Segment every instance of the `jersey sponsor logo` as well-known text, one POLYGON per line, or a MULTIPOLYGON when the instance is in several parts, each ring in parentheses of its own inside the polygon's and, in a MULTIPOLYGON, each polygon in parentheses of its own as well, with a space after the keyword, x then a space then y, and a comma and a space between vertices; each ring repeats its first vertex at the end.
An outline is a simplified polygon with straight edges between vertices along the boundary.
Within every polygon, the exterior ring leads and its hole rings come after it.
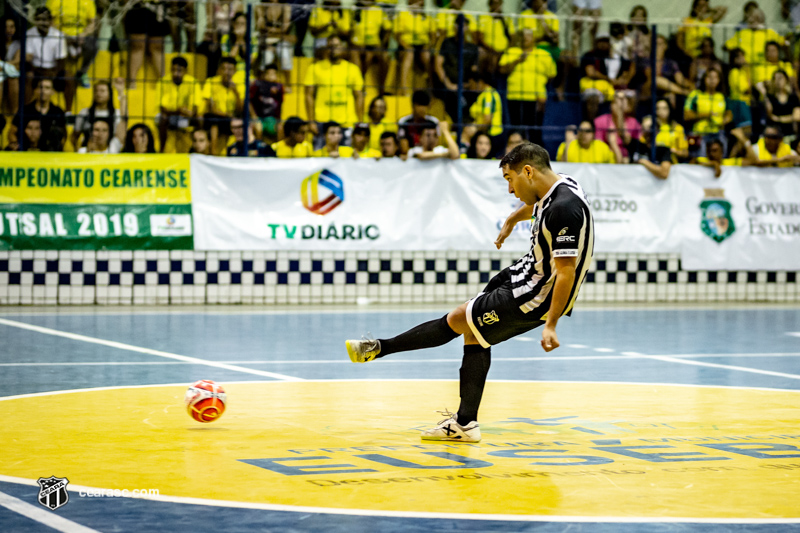
POLYGON ((301 197, 303 206, 314 214, 325 215, 329 213, 341 204, 344 200, 343 180, 340 177, 327 169, 324 169, 305 178, 301 185, 301 197))
POLYGON ((577 257, 578 255, 578 251, 579 250, 576 249, 572 250, 556 250, 553 252, 553 256, 556 257, 577 257))
POLYGON ((701 222, 700 226, 703 233, 716 242, 720 243, 732 235, 736 230, 734 222, 731 215, 732 206, 728 200, 724 198, 724 189, 704 189, 705 195, 704 200, 700 203, 701 215, 701 222))
POLYGON ((565 235, 569 228, 568 227, 564 227, 559 231, 558 235, 561 236, 565 235))
POLYGON ((483 322, 488 325, 494 324, 500 320, 495 310, 483 314, 483 322))
POLYGON ((556 242, 575 242, 575 236, 567 235, 561 235, 563 236, 559 236, 556 238, 556 242))

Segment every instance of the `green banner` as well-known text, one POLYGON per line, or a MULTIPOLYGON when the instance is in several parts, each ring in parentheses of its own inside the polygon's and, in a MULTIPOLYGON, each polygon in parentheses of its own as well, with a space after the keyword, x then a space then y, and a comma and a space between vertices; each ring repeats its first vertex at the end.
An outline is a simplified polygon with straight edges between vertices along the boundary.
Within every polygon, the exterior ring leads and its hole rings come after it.
POLYGON ((116 204, 0 204, 0 250, 146 250, 193 249, 192 214, 191 204, 152 205, 116 204))

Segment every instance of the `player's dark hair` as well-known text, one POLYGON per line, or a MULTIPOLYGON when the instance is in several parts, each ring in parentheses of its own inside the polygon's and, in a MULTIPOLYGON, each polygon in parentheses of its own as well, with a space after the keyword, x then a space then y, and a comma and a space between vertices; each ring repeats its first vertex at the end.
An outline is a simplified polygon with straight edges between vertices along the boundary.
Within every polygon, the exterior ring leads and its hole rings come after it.
POLYGON ((231 64, 235 66, 236 64, 236 59, 232 57, 228 56, 226 56, 221 59, 221 64, 231 64))
POLYGON ((416 90, 412 95, 412 105, 417 105, 426 106, 430 105, 431 101, 431 97, 428 91, 422 90, 416 90))
POLYGON ((773 40, 772 40, 765 43, 765 51, 768 46, 772 46, 776 47, 780 52, 780 44, 777 42, 773 40))
POLYGON ((396 143, 397 141, 397 136, 395 132, 390 131, 386 131, 381 134, 380 137, 381 140, 388 138, 394 139, 396 143))
POLYGON ((176 65, 181 67, 185 69, 188 69, 188 64, 187 60, 183 57, 177 56, 179 57, 174 57, 171 62, 171 65, 174 66, 176 65))
POLYGON ((283 129, 284 131, 284 136, 288 137, 288 136, 298 132, 302 127, 306 125, 306 122, 300 118, 295 116, 293 116, 288 118, 284 123, 283 129))
POLYGON ((724 146, 723 142, 719 139, 714 139, 710 141, 709 141, 707 146, 707 150, 712 145, 719 145, 720 147, 723 151, 724 153, 724 146))
POLYGON ((529 165, 541 171, 547 170, 551 170, 550 159, 548 152, 542 147, 536 144, 526 141, 515 147, 507 154, 503 157, 499 164, 500 168, 506 166, 518 172, 524 165, 529 165))

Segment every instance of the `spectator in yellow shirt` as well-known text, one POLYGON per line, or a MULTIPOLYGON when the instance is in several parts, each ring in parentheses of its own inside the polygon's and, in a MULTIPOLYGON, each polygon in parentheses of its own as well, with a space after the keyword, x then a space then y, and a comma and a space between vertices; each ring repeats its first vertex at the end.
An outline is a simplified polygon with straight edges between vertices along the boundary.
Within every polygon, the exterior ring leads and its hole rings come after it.
POLYGON ((769 41, 765 47, 765 60, 763 63, 754 65, 751 68, 753 85, 761 84, 765 86, 770 83, 775 72, 782 69, 790 79, 792 88, 795 93, 800 93, 798 89, 798 80, 791 62, 780 60, 780 44, 774 41, 769 41))
POLYGON ((563 162, 578 163, 612 164, 616 163, 615 157, 609 146, 605 142, 595 139, 595 129, 594 124, 590 121, 584 121, 580 123, 576 136, 573 125, 573 130, 568 129, 565 135, 565 141, 559 146, 556 159, 563 162))
POLYGON ((203 92, 203 97, 206 103, 206 112, 203 123, 205 129, 209 129, 213 154, 218 156, 227 145, 228 139, 231 134, 230 123, 232 118, 242 111, 242 97, 239 93, 239 89, 233 80, 236 69, 236 60, 230 57, 224 57, 221 61, 219 75, 206 80, 203 92))
POLYGON ((500 60, 500 73, 508 75, 507 88, 508 109, 511 124, 527 131, 532 125, 532 130, 528 134, 528 139, 541 145, 541 128, 543 121, 547 94, 546 85, 550 79, 556 76, 557 71, 555 63, 549 53, 544 50, 536 48, 532 30, 527 28, 522 31, 522 39, 521 48, 511 47, 504 53, 500 60))
POLYGON ((342 9, 342 5, 341 0, 323 0, 322 4, 313 8, 309 22, 309 29, 315 38, 314 45, 315 50, 327 49, 327 42, 328 38, 335 35, 344 41, 349 42, 352 30, 352 11, 349 9, 342 9))
POLYGON ((547 4, 545 0, 532 0, 530 4, 530 9, 524 10, 518 20, 518 34, 525 28, 530 28, 533 32, 533 38, 537 45, 549 51, 551 47, 558 48, 560 24, 556 15, 547 9, 547 4))
POLYGON ((332 36, 328 38, 330 58, 315 62, 308 70, 305 77, 305 99, 310 129, 315 135, 320 132, 317 123, 336 122, 346 127, 362 120, 364 111, 363 78, 359 67, 344 59, 348 53, 342 41, 338 36, 332 36))
POLYGON ((408 0, 408 10, 399 11, 395 19, 395 38, 398 44, 399 90, 399 95, 407 95, 412 87, 410 78, 415 59, 419 68, 427 73, 429 79, 433 79, 433 73, 431 59, 431 50, 435 37, 436 28, 435 20, 424 11, 424 0, 408 0))
POLYGON ((202 95, 200 87, 193 76, 186 74, 188 63, 184 57, 174 57, 171 63, 171 75, 162 79, 161 90, 160 112, 157 119, 159 128, 160 146, 160 152, 164 151, 168 130, 179 131, 186 131, 194 122, 198 114, 198 109, 202 101, 202 95))
POLYGON ((655 145, 655 151, 653 145, 653 122, 651 116, 645 116, 642 121, 642 134, 640 139, 633 139, 627 147, 630 157, 630 163, 644 166, 652 175, 659 179, 667 180, 672 164, 672 156, 668 147, 655 145), (652 159, 654 150, 655 152, 655 159, 652 159))
POLYGON ((685 53, 694 58, 698 56, 700 52, 700 45, 704 38, 712 36, 711 26, 721 20, 727 12, 727 7, 722 6, 710 7, 710 0, 694 0, 692 6, 690 16, 683 20, 683 25, 679 28, 677 36, 677 44, 685 53))
POLYGON ((473 73, 472 77, 479 92, 478 97, 469 110, 473 124, 466 126, 462 135, 462 139, 472 139, 479 132, 487 133, 492 142, 492 157, 502 150, 503 132, 503 107, 501 98, 496 89, 492 87, 492 75, 486 71, 482 73, 473 73))
POLYGON ((343 157, 354 157, 354 151, 352 147, 345 146, 341 146, 341 142, 343 138, 343 134, 341 125, 335 122, 327 122, 323 127, 322 131, 325 143, 323 147, 313 153, 313 157, 330 157, 334 158, 343 157))
POLYGON ((722 166, 747 166, 746 161, 741 158, 724 158, 724 148, 722 142, 718 140, 714 140, 708 143, 707 150, 707 157, 700 157, 696 158, 695 163, 699 165, 705 166, 713 169, 715 177, 719 178, 721 175, 722 166))
POLYGON ((95 0, 47 0, 46 4, 53 17, 52 24, 64 34, 67 45, 68 58, 72 60, 81 59, 80 66, 73 76, 68 76, 65 91, 66 110, 71 110, 77 80, 83 88, 90 88, 91 84, 87 73, 97 53, 98 48, 97 44, 96 33, 99 27, 95 0))
POLYGON ((370 140, 371 134, 369 125, 365 123, 360 123, 355 126, 352 133, 352 148, 359 158, 374 158, 379 159, 382 155, 380 151, 370 147, 370 140))
POLYGON ((688 146, 688 141, 686 137, 684 127, 674 119, 673 109, 670 103, 667 99, 659 99, 656 104, 656 116, 658 127, 658 132, 656 138, 656 145, 664 146, 670 149, 674 163, 687 159, 689 155, 688 146))
POLYGON ((308 131, 308 123, 296 116, 293 116, 286 119, 283 125, 283 129, 284 139, 271 145, 278 158, 304 158, 313 156, 313 145, 306 138, 308 131))
POLYGON ((777 167, 782 168, 791 167, 800 163, 800 156, 790 146, 784 142, 780 127, 776 125, 768 125, 765 129, 763 135, 748 154, 748 163, 753 166, 762 167, 777 167))
POLYGON ((471 14, 465 14, 461 13, 465 0, 451 0, 448 8, 440 11, 436 16, 437 42, 437 49, 445 39, 457 37, 458 29, 457 21, 460 14, 464 15, 464 41, 473 43, 477 41, 477 23, 475 17, 471 14))
POLYGON ((392 132, 396 133, 398 127, 396 123, 390 122, 385 118, 387 113, 387 105, 385 99, 381 96, 376 96, 370 103, 367 115, 369 120, 368 124, 371 134, 369 146, 376 150, 381 150, 381 144, 380 140, 385 132, 392 132))
POLYGON ((738 31, 729 39, 724 44, 724 48, 730 50, 736 48, 740 48, 744 51, 747 62, 752 66, 758 66, 765 64, 765 53, 766 43, 772 41, 779 43, 785 43, 785 39, 774 30, 764 28, 765 18, 764 12, 760 9, 755 9, 750 12, 748 19, 748 27, 738 31))
POLYGON ((385 93, 385 84, 388 73, 388 55, 385 51, 387 47, 391 26, 391 22, 388 15, 380 7, 376 6, 374 0, 357 0, 356 9, 353 14, 353 25, 351 61, 361 69, 362 77, 366 77, 367 71, 371 65, 376 64, 378 69, 377 75, 378 87, 378 93, 381 95, 385 93))
POLYGON ((703 136, 703 143, 700 147, 701 153, 698 155, 704 155, 705 143, 717 137, 726 145, 726 139, 724 133, 724 126, 732 120, 732 113, 727 107, 725 96, 720 92, 721 72, 716 69, 710 69, 705 72, 700 90, 692 91, 686 101, 684 108, 684 120, 689 121, 694 121, 693 133, 703 136))
POLYGON ((479 16, 477 21, 478 27, 477 35, 479 48, 479 69, 494 73, 497 67, 499 59, 511 44, 515 29, 512 21, 503 14, 503 0, 488 0, 489 13, 479 16))

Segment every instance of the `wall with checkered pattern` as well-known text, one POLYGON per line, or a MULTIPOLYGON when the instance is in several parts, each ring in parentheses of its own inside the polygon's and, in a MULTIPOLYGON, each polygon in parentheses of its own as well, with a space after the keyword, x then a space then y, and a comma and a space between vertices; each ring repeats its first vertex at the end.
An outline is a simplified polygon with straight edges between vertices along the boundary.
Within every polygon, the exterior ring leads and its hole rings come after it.
MULTIPOLYGON (((447 303, 464 301, 475 295, 491 277, 518 258, 519 253, 431 252, 209 252, 187 251, 0 251, 0 305, 100 304, 105 305, 231 304, 346 304, 364 298, 381 303, 447 303)), ((683 271, 676 255, 604 254, 596 256, 580 296, 583 302, 743 301, 799 302, 798 272, 683 271)))

